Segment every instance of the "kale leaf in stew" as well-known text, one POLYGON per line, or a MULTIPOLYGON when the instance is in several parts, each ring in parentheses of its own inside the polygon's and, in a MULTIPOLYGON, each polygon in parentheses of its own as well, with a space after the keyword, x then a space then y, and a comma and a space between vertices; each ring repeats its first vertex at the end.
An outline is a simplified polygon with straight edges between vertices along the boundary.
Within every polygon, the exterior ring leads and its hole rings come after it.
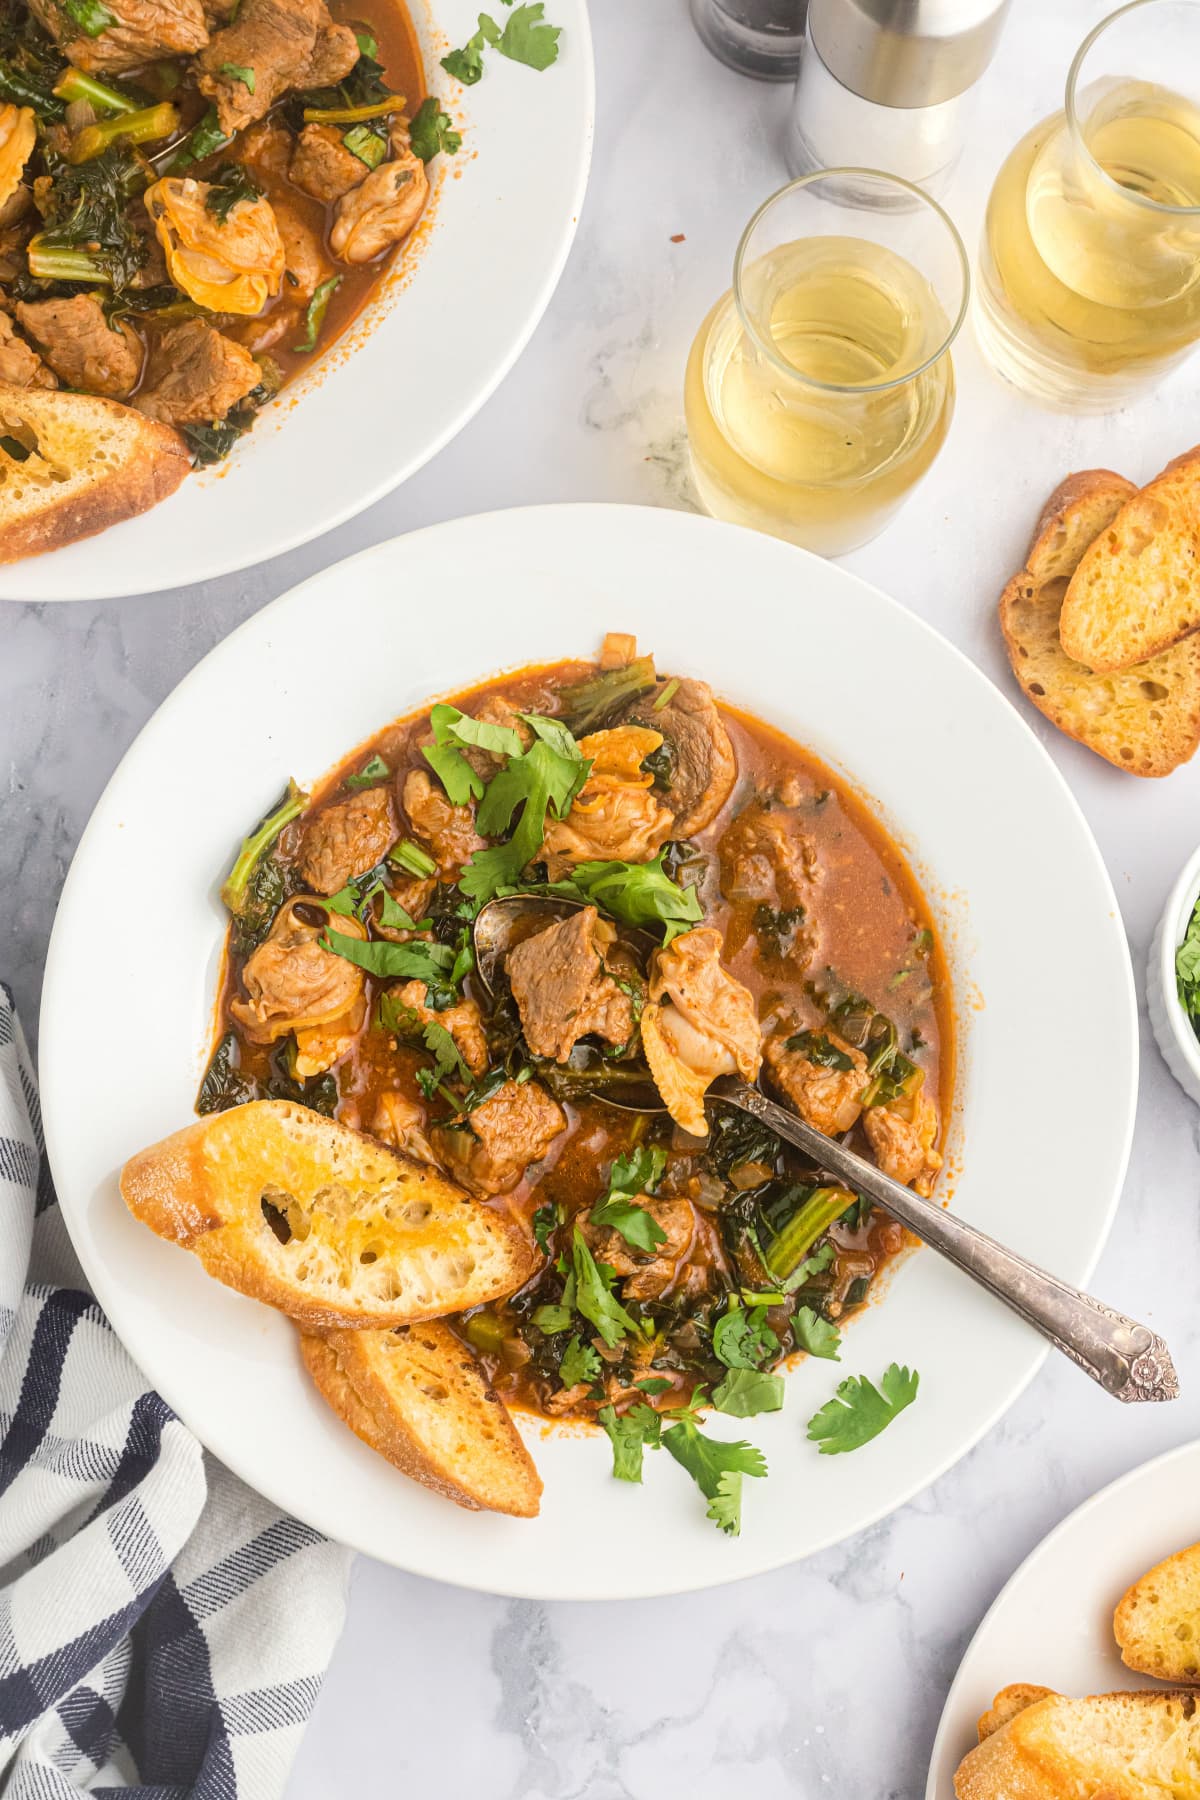
POLYGON ((613 1440, 615 1473, 638 1480, 642 1444, 661 1442, 683 1461, 696 1434, 689 1408, 706 1400, 739 1417, 779 1407, 782 1385, 770 1371, 796 1351, 836 1358, 840 1331, 904 1241, 900 1227, 744 1115, 703 1098, 721 1072, 756 1079, 824 1133, 845 1137, 896 1179, 928 1194, 935 1179, 953 1069, 947 982, 928 913, 904 861, 862 804, 805 752, 761 721, 717 702, 702 679, 660 672, 627 636, 609 635, 600 663, 527 668, 386 728, 310 798, 293 787, 248 837, 223 891, 232 918, 217 1045, 196 1104, 205 1113, 267 1095, 299 1100, 444 1171, 475 1196, 524 1220, 544 1259, 521 1291, 453 1321, 504 1400, 548 1415, 598 1418, 613 1440), (473 965, 472 920, 491 897, 516 892, 549 895, 564 903, 524 922, 489 992, 473 965), (631 1108, 655 1089, 666 1110, 631 1108), (660 1433, 659 1413, 682 1421, 660 1433))

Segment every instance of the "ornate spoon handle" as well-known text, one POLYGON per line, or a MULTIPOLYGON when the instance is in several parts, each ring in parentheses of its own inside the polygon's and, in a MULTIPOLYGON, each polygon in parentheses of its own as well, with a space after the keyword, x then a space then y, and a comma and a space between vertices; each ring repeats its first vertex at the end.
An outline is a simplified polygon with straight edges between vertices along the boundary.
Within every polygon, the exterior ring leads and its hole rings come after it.
POLYGON ((1027 1261, 951 1212, 904 1187, 840 1143, 821 1134, 758 1090, 732 1077, 722 1077, 709 1093, 755 1116, 775 1132, 884 1207, 890 1215, 1016 1312, 1118 1400, 1129 1402, 1170 1400, 1179 1396, 1179 1381, 1166 1344, 1147 1328, 1027 1261))

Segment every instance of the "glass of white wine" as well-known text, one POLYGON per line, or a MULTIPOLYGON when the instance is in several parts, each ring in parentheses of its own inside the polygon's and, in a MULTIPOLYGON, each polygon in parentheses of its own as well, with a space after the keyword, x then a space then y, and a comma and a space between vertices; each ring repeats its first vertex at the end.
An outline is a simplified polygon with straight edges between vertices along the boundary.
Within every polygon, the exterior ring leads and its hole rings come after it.
POLYGON ((770 198, 750 220, 736 252, 732 288, 711 308, 691 348, 685 383, 685 406, 694 480, 709 513, 791 540, 825 555, 843 554, 875 536, 935 459, 949 428, 956 392, 949 348, 968 310, 969 272, 964 246, 946 213, 917 188, 892 176, 866 169, 832 169, 801 177, 770 198))
POLYGON ((982 347, 998 372, 1043 403, 1071 411, 1106 411, 1124 404, 1200 339, 1200 0, 1135 0, 1098 25, 1081 46, 1068 75, 1064 108, 1039 124, 1015 147, 999 173, 989 201, 980 260, 975 320, 982 347))

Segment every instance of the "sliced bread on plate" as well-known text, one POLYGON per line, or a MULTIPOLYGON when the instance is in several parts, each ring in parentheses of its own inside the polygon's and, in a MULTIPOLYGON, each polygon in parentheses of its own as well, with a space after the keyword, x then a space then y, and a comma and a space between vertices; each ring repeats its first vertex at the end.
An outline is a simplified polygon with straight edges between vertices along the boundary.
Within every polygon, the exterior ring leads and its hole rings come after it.
POLYGON ((543 1482, 509 1415, 470 1352, 444 1322, 432 1321, 388 1331, 334 1331, 324 1336, 302 1335, 301 1352, 312 1378, 331 1407, 360 1438, 407 1475, 466 1508, 533 1518, 538 1512, 543 1482))
POLYGON ((967 1755, 954 1775, 957 1800, 1192 1800, 1200 1791, 1200 1713, 1195 1695, 1138 1691, 1076 1699, 1054 1694, 1022 1708, 967 1755))
POLYGON ((1135 1671, 1173 1683, 1200 1683, 1200 1543, 1181 1551, 1154 1567, 1128 1590, 1116 1608, 1113 1630, 1125 1664, 1135 1671))
POLYGON ((274 1306, 312 1329, 390 1327, 462 1310, 516 1289, 531 1271, 535 1253, 513 1219, 473 1199, 435 1170, 390 1151, 376 1141, 294 1103, 264 1099, 205 1118, 130 1159, 121 1175, 121 1192, 131 1211, 158 1234, 194 1252, 209 1274, 240 1292, 274 1306))

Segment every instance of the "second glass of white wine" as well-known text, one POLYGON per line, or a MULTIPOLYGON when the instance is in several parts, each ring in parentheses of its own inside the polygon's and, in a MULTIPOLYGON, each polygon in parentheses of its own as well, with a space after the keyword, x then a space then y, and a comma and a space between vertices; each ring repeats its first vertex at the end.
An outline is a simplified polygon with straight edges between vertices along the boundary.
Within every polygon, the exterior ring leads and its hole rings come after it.
POLYGON ((874 537, 933 462, 949 429, 956 394, 949 348, 965 316, 970 285, 965 250, 947 215, 919 189, 877 171, 841 169, 801 177, 767 201, 749 222, 735 257, 733 286, 711 309, 692 346, 685 382, 685 408, 694 479, 704 507, 714 515, 783 537, 826 555, 841 555, 874 537))

